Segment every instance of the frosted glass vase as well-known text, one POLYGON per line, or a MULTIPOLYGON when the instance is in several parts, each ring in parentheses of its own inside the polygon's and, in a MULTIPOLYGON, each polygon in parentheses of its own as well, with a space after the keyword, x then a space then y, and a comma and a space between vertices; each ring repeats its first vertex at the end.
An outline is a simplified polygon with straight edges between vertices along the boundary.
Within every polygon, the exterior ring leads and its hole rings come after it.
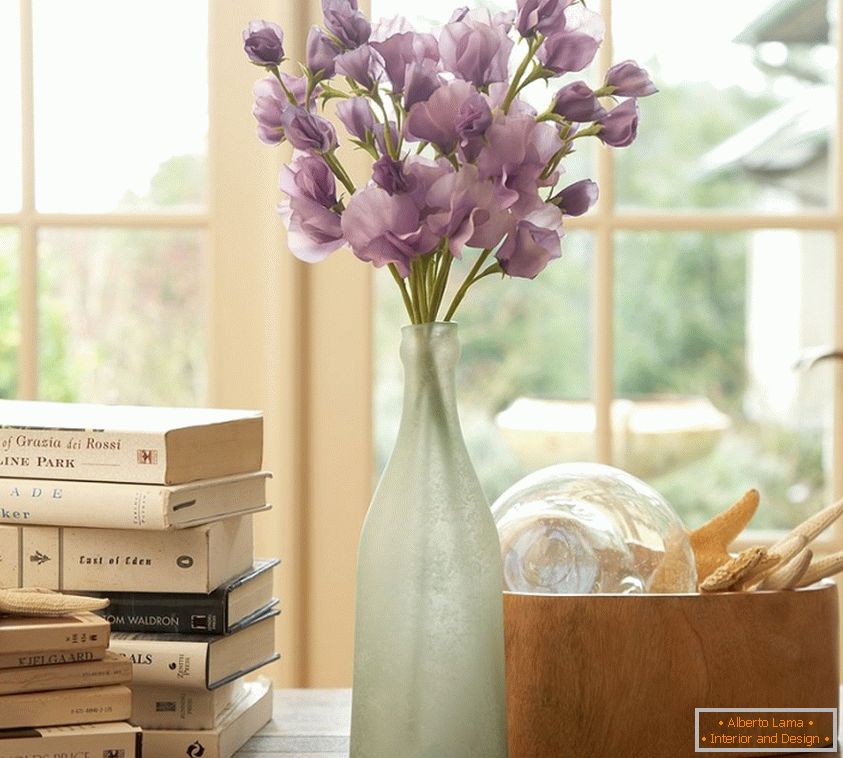
POLYGON ((502 573, 499 540, 491 512, 466 450, 457 414, 455 380, 459 349, 456 323, 436 323, 404 327, 400 352, 405 374, 403 413, 395 447, 376 490, 361 533, 358 557, 354 674, 351 731, 351 758, 500 758, 507 755, 502 600, 502 573))

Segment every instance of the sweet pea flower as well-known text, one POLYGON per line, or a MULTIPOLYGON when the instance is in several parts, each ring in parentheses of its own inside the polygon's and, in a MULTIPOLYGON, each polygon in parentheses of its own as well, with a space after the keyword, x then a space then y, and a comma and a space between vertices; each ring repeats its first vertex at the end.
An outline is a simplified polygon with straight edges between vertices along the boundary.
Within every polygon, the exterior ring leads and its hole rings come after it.
POLYGON ((361 97, 353 97, 342 101, 337 105, 336 112, 339 119, 353 137, 362 142, 367 142, 370 134, 374 134, 375 128, 375 119, 367 100, 361 97))
POLYGON ((518 0, 515 26, 522 37, 532 37, 537 32, 547 35, 560 30, 565 27, 565 18, 564 13, 571 0, 518 0))
POLYGON ((326 119, 310 112, 303 107, 291 105, 284 110, 281 118, 283 129, 288 140, 296 149, 326 153, 337 146, 336 132, 332 124, 326 119))
POLYGON ((638 106, 635 98, 630 98, 608 112, 599 122, 602 127, 596 136, 605 144, 614 147, 625 147, 631 144, 637 135, 638 117, 638 106))
MULTIPOLYGON (((382 155, 387 155, 389 151, 385 135, 386 131, 385 125, 377 121, 374 129, 375 145, 382 155)), ((389 121, 389 130, 391 145, 396 146, 399 140, 399 136, 396 123, 393 121, 389 121)))
POLYGON ((301 260, 312 263, 322 261, 332 252, 344 244, 341 226, 341 216, 334 209, 337 204, 335 177, 322 159, 305 153, 297 153, 291 164, 282 168, 280 179, 281 190, 289 197, 278 205, 278 210, 284 221, 288 231, 288 244, 294 255, 301 260))
POLYGON ((439 38, 439 51, 443 66, 458 78, 471 82, 479 88, 494 82, 507 81, 509 57, 514 44, 507 34, 509 28, 505 17, 497 16, 493 18, 487 9, 477 9, 472 11, 463 8, 456 10, 449 22, 442 28, 439 38))
POLYGON ((577 122, 586 122, 598 120, 606 115, 606 110, 600 104, 596 95, 584 81, 575 81, 560 88, 555 95, 552 109, 554 113, 570 121, 577 122))
POLYGON ((258 123, 257 134, 260 140, 266 144, 278 144, 284 141, 285 137, 282 119, 284 112, 291 104, 276 78, 270 76, 259 80, 254 87, 255 103, 252 112, 258 123))
POLYGON ((425 101, 414 104, 410 110, 405 125, 405 136, 410 141, 426 141, 435 145, 444 153, 450 153, 455 150, 459 142, 458 122, 461 121, 460 110, 464 103, 479 93, 466 81, 456 79, 441 86, 425 101))
POLYGON ((328 35, 319 26, 312 26, 309 32, 306 43, 306 64, 310 72, 323 78, 331 78, 335 72, 335 60, 340 51, 328 35))
POLYGON ((640 97, 652 95, 658 91, 651 80, 647 71, 631 60, 626 60, 611 67, 607 72, 604 90, 606 94, 627 97, 640 97))
POLYGON ((406 69, 405 74, 404 97, 404 107, 408 112, 412 106, 419 102, 427 101, 433 93, 442 85, 443 81, 439 74, 438 65, 434 60, 425 59, 418 63, 410 64, 406 69))
POLYGON ((459 144, 463 157, 469 161, 475 160, 483 146, 483 137, 492 122, 492 112, 487 100, 478 92, 473 92, 460 104, 455 125, 459 140, 459 144))
POLYGON ((265 66, 279 65, 284 59, 284 51, 283 46, 284 34, 282 28, 277 24, 262 20, 252 20, 242 32, 242 36, 244 43, 244 49, 250 61, 256 65, 265 66))
POLYGON ((580 216, 589 210, 595 203, 598 197, 598 185, 590 179, 585 179, 574 183, 565 188, 548 201, 558 207, 566 216, 580 216))
POLYGON ((371 46, 379 53, 383 61, 387 77, 391 83, 394 94, 403 92, 405 86, 407 69, 411 64, 419 64, 426 60, 436 63, 439 59, 439 53, 437 40, 433 35, 408 31, 391 35, 385 40, 372 42, 371 46))
POLYGON ((322 0, 322 7, 325 26, 341 43, 347 49, 353 49, 368 42, 371 32, 371 24, 358 9, 357 0, 322 0))
POLYGON ((551 260, 561 257, 561 213, 555 206, 547 205, 541 209, 515 222, 514 226, 495 254, 500 266, 507 275, 514 277, 534 279, 551 260))
POLYGON ((352 50, 339 55, 335 60, 335 69, 337 73, 347 76, 367 90, 372 90, 380 77, 383 69, 380 57, 376 51, 366 43, 352 50))
POLYGON ((391 195, 411 192, 417 182, 415 177, 406 173, 404 169, 404 161, 395 160, 385 154, 372 165, 372 178, 375 184, 387 191, 391 195))
POLYGON ((411 261, 415 258, 429 252, 437 245, 438 239, 423 225, 416 203, 408 194, 390 195, 386 190, 375 186, 360 190, 353 195, 342 217, 342 230, 352 249, 354 255, 379 267, 389 264, 395 264, 401 276, 408 277, 411 261))
POLYGON ((605 31, 602 18, 597 14, 578 3, 565 8, 564 23, 555 31, 550 32, 537 52, 537 57, 544 68, 558 75, 582 70, 592 61, 603 39, 605 31))

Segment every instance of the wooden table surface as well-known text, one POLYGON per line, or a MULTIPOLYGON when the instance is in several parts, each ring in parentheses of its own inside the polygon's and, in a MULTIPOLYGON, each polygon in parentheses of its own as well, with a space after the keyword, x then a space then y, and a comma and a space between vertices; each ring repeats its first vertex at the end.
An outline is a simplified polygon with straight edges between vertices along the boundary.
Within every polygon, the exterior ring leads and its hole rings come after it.
MULTIPOLYGON (((256 735, 236 754, 237 758, 348 758, 351 690, 286 689, 275 691, 273 720, 256 735)), ((589 756, 589 758, 647 758, 628 756, 589 756)), ((823 756, 843 754, 840 750, 835 754, 810 752, 823 756)), ((787 758, 788 754, 777 753, 778 758, 787 758)), ((745 755, 741 753, 731 753, 732 757, 745 755)), ((710 753, 713 756, 729 754, 710 753)))

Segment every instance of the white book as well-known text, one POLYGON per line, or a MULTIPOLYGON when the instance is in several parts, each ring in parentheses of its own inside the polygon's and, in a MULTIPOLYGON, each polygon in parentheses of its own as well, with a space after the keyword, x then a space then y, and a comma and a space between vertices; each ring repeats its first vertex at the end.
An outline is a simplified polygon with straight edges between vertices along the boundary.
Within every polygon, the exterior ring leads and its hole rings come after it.
POLYGON ((204 730, 216 728, 225 713, 236 705, 247 694, 243 679, 238 679, 214 690, 132 685, 132 712, 129 722, 144 729, 182 729, 204 730))
MULTIPOLYGON (((107 722, 107 723, 19 730, 0 731, 0 758, 60 758, 64 756, 76 758, 82 757, 99 758, 114 756, 118 758, 141 758, 141 730, 124 722, 107 722)), ((179 754, 171 754, 168 758, 179 754)))

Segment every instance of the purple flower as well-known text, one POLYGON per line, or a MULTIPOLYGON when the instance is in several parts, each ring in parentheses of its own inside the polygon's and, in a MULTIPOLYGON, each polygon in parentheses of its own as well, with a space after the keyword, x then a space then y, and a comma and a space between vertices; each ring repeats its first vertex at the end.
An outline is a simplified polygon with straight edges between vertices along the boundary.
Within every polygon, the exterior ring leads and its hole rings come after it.
POLYGON ((288 199, 281 202, 277 208, 288 230, 288 244, 294 255, 305 262, 320 262, 344 243, 341 226, 341 216, 335 209, 337 203, 335 178, 323 159, 298 152, 291 164, 282 168, 280 179, 280 189, 288 195, 288 199))
POLYGON ((367 43, 340 55, 335 59, 335 72, 349 77, 367 90, 373 89, 382 72, 382 62, 378 54, 367 43))
POLYGON ((543 179, 542 175, 549 161, 563 145, 557 129, 548 122, 537 123, 531 115, 511 113, 507 115, 498 114, 485 134, 485 145, 476 161, 481 177, 491 179, 495 186, 498 201, 503 208, 508 208, 521 217, 543 204, 538 194, 538 188, 555 183, 553 174, 543 179))
POLYGON ((367 100, 361 97, 354 97, 342 101, 337 105, 336 112, 340 120, 353 137, 362 142, 368 142, 369 136, 375 132, 375 119, 367 100))
POLYGON ((371 45, 382 57, 386 74, 392 86, 393 92, 400 93, 404 90, 406 79, 407 67, 412 64, 419 64, 426 60, 438 63, 439 57, 438 45, 436 39, 433 35, 408 31, 402 33, 394 34, 379 42, 372 42, 371 45))
POLYGON ((605 81, 606 89, 606 94, 627 97, 639 97, 651 95, 658 91, 645 70, 632 60, 628 60, 614 65, 608 70, 605 81))
POLYGON ((582 81, 576 81, 560 88, 555 95, 553 107, 553 112, 572 122, 585 122, 598 120, 606 115, 606 111, 600 104, 594 92, 582 81))
POLYGON ((322 78, 329 78, 333 76, 335 71, 334 61, 340 51, 328 35, 320 27, 314 26, 309 31, 306 43, 306 64, 311 73, 322 78))
POLYGON ((584 32, 562 30, 548 37, 542 44, 537 53, 537 57, 545 69, 557 74, 580 71, 592 61, 601 42, 584 32))
POLYGON ((332 124, 324 118, 310 112, 302 107, 291 105, 284 110, 282 117, 282 124, 286 137, 295 148, 306 151, 327 152, 337 146, 336 133, 332 124))
POLYGON ((496 257, 504 272, 509 276, 533 279, 541 272, 552 259, 561 257, 561 213, 553 206, 547 205, 537 212, 517 221, 496 253, 496 257))
POLYGON ((277 24, 261 20, 252 20, 242 32, 242 36, 244 43, 244 49, 251 62, 257 65, 263 66, 280 64, 284 58, 283 40, 284 36, 283 30, 277 24))
POLYGON ((565 25, 564 10, 570 4, 571 0, 518 0, 517 6, 516 27, 522 37, 531 37, 537 31, 545 35, 561 30, 565 25))
POLYGON ((405 136, 412 141, 427 141, 435 145, 444 153, 451 153, 457 147, 459 140, 458 124, 461 120, 460 109, 473 95, 479 95, 472 85, 465 81, 457 79, 441 86, 425 101, 414 104, 410 110, 405 125, 405 136))
POLYGON ((410 196, 405 194, 390 195, 387 191, 379 187, 369 187, 355 193, 342 216, 342 230, 355 255, 362 260, 371 262, 377 267, 392 263, 396 265, 400 274, 406 277, 409 273, 410 262, 413 258, 431 251, 439 241, 423 224, 416 204, 410 196))
POLYGON ((595 203, 598 197, 598 187, 596 183, 588 178, 574 183, 565 188, 555 195, 549 202, 558 207, 566 216, 580 216, 589 210, 595 203))
MULTIPOLYGON (((376 122, 374 129, 375 142, 376 146, 382 155, 388 154, 389 152, 385 134, 387 129, 383 123, 376 122)), ((391 144, 393 147, 398 145, 399 136, 396 125, 394 121, 389 121, 389 131, 391 144)))
POLYGON ((416 184, 416 178, 406 173, 404 169, 404 162, 394 160, 385 154, 372 165, 372 180, 391 195, 399 193, 406 193, 412 190, 416 184))
POLYGON ((326 29, 339 39, 343 46, 348 49, 353 49, 367 42, 371 33, 371 24, 358 9, 357 0, 322 0, 323 15, 326 29))
POLYGON ((599 122, 603 126, 597 135, 600 140, 611 147, 625 147, 631 144, 637 136, 638 116, 638 106, 635 98, 630 98, 608 112, 599 122))
POLYGON ((471 82, 479 88, 494 82, 506 81, 508 77, 508 62, 514 42, 507 35, 508 27, 505 21, 499 17, 493 19, 488 10, 479 9, 469 12, 466 8, 456 10, 449 22, 442 28, 439 39, 439 49, 442 62, 445 68, 459 78, 471 82))
POLYGON ((254 86, 255 104, 252 112, 258 122, 257 131, 259 139, 266 144, 277 144, 284 141, 285 137, 282 119, 284 112, 291 105, 275 76, 270 76, 257 81, 254 86))
POLYGON ((475 160, 483 146, 483 137, 492 122, 492 116, 491 109, 486 98, 478 92, 473 92, 459 106, 455 125, 459 140, 459 144, 464 158, 469 161, 475 160))
POLYGON ((426 222, 431 231, 439 238, 447 238, 452 256, 460 258, 462 247, 494 248, 505 235, 511 222, 508 214, 497 203, 492 183, 480 180, 477 168, 468 164, 458 171, 445 174, 432 185, 425 198, 428 211, 426 222))
POLYGON ((444 83, 439 75, 437 62, 427 59, 418 63, 410 64, 405 71, 404 108, 408 111, 415 103, 427 101, 436 89, 444 83))

